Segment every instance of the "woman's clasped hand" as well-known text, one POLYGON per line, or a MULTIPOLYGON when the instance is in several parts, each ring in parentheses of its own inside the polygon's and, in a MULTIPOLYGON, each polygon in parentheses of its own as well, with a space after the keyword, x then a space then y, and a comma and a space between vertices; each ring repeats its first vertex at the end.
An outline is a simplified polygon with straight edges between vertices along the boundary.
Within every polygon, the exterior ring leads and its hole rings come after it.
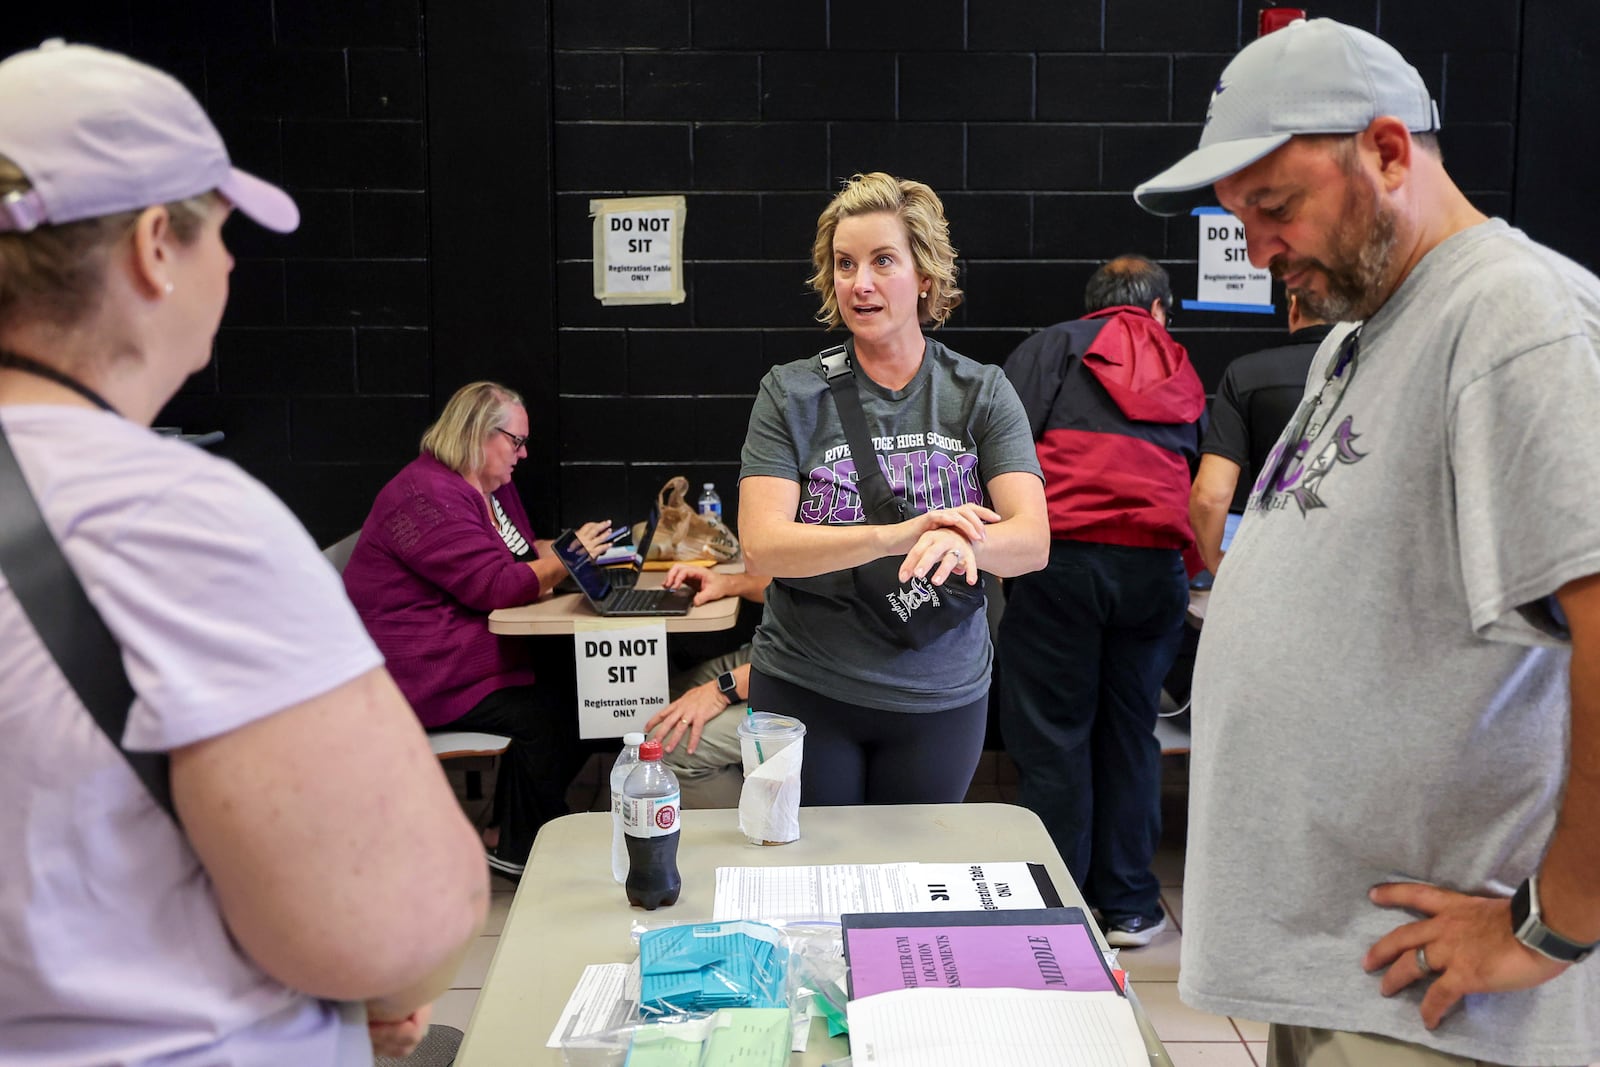
POLYGON ((925 528, 904 559, 898 576, 905 582, 913 577, 926 578, 936 585, 942 584, 952 575, 963 577, 970 584, 978 583, 981 565, 980 546, 986 542, 985 525, 1002 521, 999 513, 981 504, 967 503, 954 508, 932 510, 909 521, 922 523, 925 528))

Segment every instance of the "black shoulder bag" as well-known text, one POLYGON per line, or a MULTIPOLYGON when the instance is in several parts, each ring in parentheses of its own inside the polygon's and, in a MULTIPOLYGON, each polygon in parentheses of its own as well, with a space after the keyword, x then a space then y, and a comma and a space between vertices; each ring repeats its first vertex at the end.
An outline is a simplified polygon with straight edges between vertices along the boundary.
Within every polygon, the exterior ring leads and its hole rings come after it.
POLYGON ((5 434, 0 425, 0 567, 23 610, 74 691, 111 742, 121 752, 157 803, 177 822, 170 786, 168 758, 164 753, 131 752, 123 747, 122 740, 134 693, 123 667, 120 647, 93 606, 46 525, 5 434))
MULTIPOLYGON (((890 555, 852 569, 855 590, 880 628, 895 643, 914 650, 923 648, 985 607, 983 575, 975 586, 954 575, 942 586, 915 576, 901 583, 898 574, 902 559, 890 555)), ((839 346, 819 354, 856 465, 858 490, 868 522, 876 524, 895 524, 918 515, 911 505, 893 494, 879 466, 861 404, 849 347, 839 346)))

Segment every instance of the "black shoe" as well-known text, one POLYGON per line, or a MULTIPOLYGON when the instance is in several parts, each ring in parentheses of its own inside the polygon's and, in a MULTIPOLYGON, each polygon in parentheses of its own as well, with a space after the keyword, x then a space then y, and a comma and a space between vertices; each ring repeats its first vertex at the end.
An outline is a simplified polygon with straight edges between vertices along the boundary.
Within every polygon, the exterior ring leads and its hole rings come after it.
POLYGON ((1116 920, 1105 927, 1104 931, 1107 944, 1113 947, 1137 948, 1146 946, 1159 934, 1167 929, 1168 923, 1167 915, 1163 912, 1152 918, 1137 916, 1116 920))
POLYGON ((485 853, 487 863, 491 871, 514 882, 519 881, 525 870, 525 863, 514 862, 504 858, 499 854, 498 848, 492 849, 486 848, 485 853))

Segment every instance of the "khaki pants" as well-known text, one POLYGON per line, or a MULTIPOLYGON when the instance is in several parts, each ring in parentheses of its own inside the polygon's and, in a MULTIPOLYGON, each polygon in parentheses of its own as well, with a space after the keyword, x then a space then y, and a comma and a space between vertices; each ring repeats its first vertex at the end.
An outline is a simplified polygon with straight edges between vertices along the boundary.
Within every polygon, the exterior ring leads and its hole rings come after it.
MULTIPOLYGON (((662 758, 679 779, 682 805, 685 809, 726 807, 737 807, 743 783, 742 759, 736 729, 745 709, 741 702, 712 719, 705 728, 694 755, 688 755, 684 742, 662 758)), ((749 661, 749 646, 714 658, 671 678, 669 685, 670 698, 675 700, 690 688, 711 680, 749 661)))
POLYGON ((1272 1024, 1269 1031, 1267 1067, 1496 1067, 1486 1061, 1465 1058, 1383 1036, 1290 1025, 1272 1024))

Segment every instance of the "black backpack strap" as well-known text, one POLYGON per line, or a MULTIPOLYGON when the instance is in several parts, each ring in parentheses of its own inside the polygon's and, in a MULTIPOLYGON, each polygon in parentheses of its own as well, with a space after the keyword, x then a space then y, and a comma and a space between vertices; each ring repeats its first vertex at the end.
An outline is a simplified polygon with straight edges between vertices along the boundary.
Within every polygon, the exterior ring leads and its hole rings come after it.
POLYGON ((819 354, 857 469, 857 490, 862 499, 868 521, 880 524, 892 524, 908 518, 902 503, 892 492, 879 466, 861 403, 850 350, 847 345, 841 345, 819 354))
POLYGON ((35 498, 23 476, 4 430, 0 425, 0 567, 30 623, 95 722, 127 760, 154 799, 175 820, 167 754, 130 752, 121 745, 128 714, 135 695, 123 667, 120 648, 91 602, 46 525, 35 498))

